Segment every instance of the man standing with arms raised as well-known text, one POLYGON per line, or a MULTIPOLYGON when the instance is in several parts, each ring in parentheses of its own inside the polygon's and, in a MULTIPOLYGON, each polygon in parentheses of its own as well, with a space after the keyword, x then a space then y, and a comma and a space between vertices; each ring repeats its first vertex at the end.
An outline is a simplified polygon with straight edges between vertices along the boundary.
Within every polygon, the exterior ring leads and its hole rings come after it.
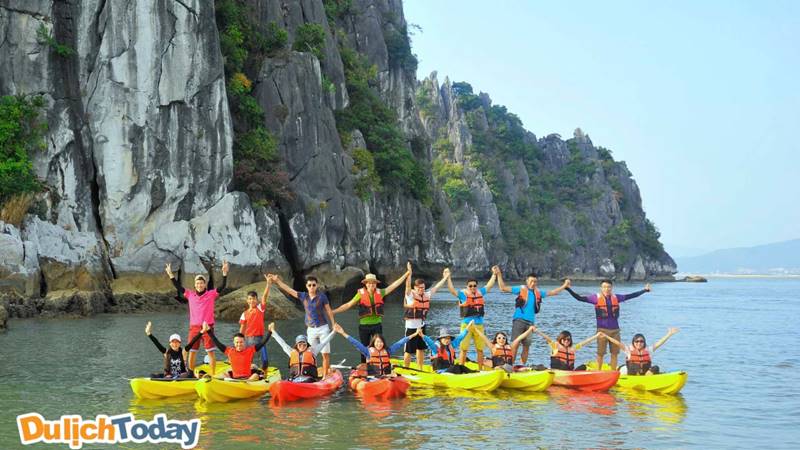
MULTIPOLYGON (((539 312, 541 303, 545 297, 557 295, 569 286, 565 280, 563 285, 547 292, 538 288, 538 275, 532 272, 527 275, 525 284, 512 287, 507 286, 504 282, 501 271, 498 266, 494 266, 493 271, 497 277, 499 288, 503 293, 511 293, 517 295, 514 312, 512 320, 512 334, 511 341, 515 340, 529 329, 531 325, 535 325, 535 316, 539 312)), ((526 365, 527 363, 531 341, 530 335, 522 340, 522 346, 521 361, 522 365, 526 365)), ((516 361, 516 350, 513 357, 516 361)))
MULTIPOLYGON (((302 306, 305 312, 305 323, 307 327, 307 345, 312 346, 319 346, 326 337, 331 334, 335 322, 328 298, 326 294, 318 291, 319 285, 318 279, 313 276, 306 276, 306 284, 307 292, 298 292, 283 282, 278 275, 270 274, 267 278, 271 277, 280 290, 287 294, 302 306)), ((323 359, 323 377, 328 375, 330 368, 330 343, 326 342, 321 348, 323 359)))
POLYGON ((449 276, 447 280, 448 284, 448 289, 452 295, 458 298, 460 311, 462 319, 461 331, 465 330, 472 321, 473 326, 465 337, 460 343, 459 364, 463 366, 466 361, 466 354, 469 347, 470 339, 474 342, 479 370, 483 369, 483 342, 479 335, 472 329, 479 329, 481 333, 485 334, 483 323, 485 302, 484 297, 492 288, 496 280, 496 276, 494 272, 484 287, 478 289, 478 284, 476 279, 472 278, 468 279, 466 289, 460 291, 456 291, 449 276))
MULTIPOLYGON (((597 325, 597 331, 620 341, 620 330, 618 322, 620 303, 637 297, 652 290, 649 282, 642 290, 629 294, 616 294, 612 293, 613 284, 611 280, 606 279, 601 282, 600 293, 587 296, 582 296, 574 292, 570 287, 570 280, 565 281, 566 289, 576 300, 594 305, 595 309, 597 325)), ((614 345, 602 335, 597 340, 597 362, 598 370, 602 370, 602 366, 607 344, 610 349, 610 365, 612 370, 616 370, 619 351, 619 347, 614 345)))
POLYGON ((425 323, 430 307, 430 299, 451 275, 449 269, 444 269, 442 279, 428 291, 425 290, 425 281, 420 278, 416 279, 412 289, 411 274, 411 264, 408 263, 409 276, 406 279, 404 309, 405 331, 406 336, 414 336, 405 344, 404 361, 404 366, 409 367, 412 354, 416 355, 416 358, 419 370, 423 370, 424 358, 424 353, 427 349, 427 345, 421 335, 416 334, 418 329, 422 329, 422 334, 426 333, 425 323))

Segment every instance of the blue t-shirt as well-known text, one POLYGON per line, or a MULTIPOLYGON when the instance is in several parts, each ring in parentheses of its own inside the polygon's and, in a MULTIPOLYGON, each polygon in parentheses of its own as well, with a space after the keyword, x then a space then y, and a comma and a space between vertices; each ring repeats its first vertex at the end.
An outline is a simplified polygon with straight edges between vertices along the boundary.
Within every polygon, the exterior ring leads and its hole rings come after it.
POLYGON ((329 304, 329 301, 325 293, 318 293, 312 300, 307 292, 298 292, 298 299, 303 305, 305 312, 305 324, 309 327, 318 327, 328 324, 328 319, 325 310, 325 305, 329 304))
MULTIPOLYGON (((513 319, 520 319, 525 320, 531 323, 535 323, 535 294, 529 290, 528 295, 528 299, 523 307, 516 307, 514 311, 513 319)), ((521 285, 513 287, 511 293, 518 296, 520 293, 522 288, 527 288, 521 285)), ((540 289, 539 292, 543 300, 547 296, 546 291, 540 289)))
MULTIPOLYGON (((462 322, 464 325, 468 325, 470 321, 474 321, 475 325, 483 325, 483 316, 475 317, 476 316, 468 317, 463 318, 462 322)), ((459 304, 462 305, 467 302, 467 298, 462 289, 458 293, 459 304)), ((484 296, 484 301, 487 292, 486 288, 482 287, 477 290, 484 296)))

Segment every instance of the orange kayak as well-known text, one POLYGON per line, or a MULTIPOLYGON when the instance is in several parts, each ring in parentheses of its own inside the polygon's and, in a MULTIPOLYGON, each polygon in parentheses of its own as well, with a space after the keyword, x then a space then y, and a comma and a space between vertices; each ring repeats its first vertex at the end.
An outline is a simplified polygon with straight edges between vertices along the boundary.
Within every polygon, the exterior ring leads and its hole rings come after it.
POLYGON ((600 392, 607 391, 616 384, 620 376, 619 371, 576 371, 554 370, 555 376, 552 385, 566 387, 583 391, 591 391, 600 392))
POLYGON ((343 383, 343 377, 340 371, 334 369, 327 377, 319 381, 305 383, 283 380, 272 383, 269 388, 270 393, 273 400, 279 402, 289 402, 326 396, 335 392, 343 383))
POLYGON ((410 385, 410 381, 401 376, 394 377, 376 378, 369 377, 367 378, 359 376, 353 371, 349 378, 349 384, 351 389, 355 392, 365 397, 379 399, 404 398, 410 385))

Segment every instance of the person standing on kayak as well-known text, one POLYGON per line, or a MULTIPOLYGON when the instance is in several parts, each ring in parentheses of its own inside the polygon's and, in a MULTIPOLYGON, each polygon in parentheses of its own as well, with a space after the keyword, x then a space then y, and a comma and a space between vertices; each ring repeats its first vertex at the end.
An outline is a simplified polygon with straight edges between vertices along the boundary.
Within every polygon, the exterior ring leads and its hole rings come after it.
MULTIPOLYGON (((217 290, 213 288, 213 277, 209 276, 208 283, 204 275, 196 275, 194 281, 195 290, 186 290, 177 279, 171 269, 171 264, 167 263, 165 270, 176 289, 178 294, 176 300, 182 303, 188 303, 189 311, 189 340, 193 341, 194 336, 199 334, 204 322, 208 323, 212 330, 215 322, 214 313, 215 301, 219 296, 219 292, 225 290, 229 268, 228 262, 223 259, 222 270, 223 277, 221 285, 217 290)), ((214 342, 205 334, 203 338, 205 350, 208 355, 211 372, 215 374, 216 366, 216 360, 214 342)), ((197 349, 199 349, 199 341, 194 341, 195 343, 189 352, 188 363, 188 370, 193 371, 195 366, 197 349)))
MULTIPOLYGON (((352 299, 333 310, 333 315, 346 311, 356 305, 358 305, 359 324, 359 340, 365 346, 369 344, 373 335, 383 333, 382 326, 382 319, 384 307, 384 298, 400 286, 406 278, 410 276, 411 272, 411 263, 407 262, 407 271, 396 280, 384 289, 378 289, 377 286, 380 282, 374 274, 368 273, 362 281, 363 287, 356 293, 352 299)), ((362 355, 361 362, 366 362, 366 358, 362 355)))
MULTIPOLYGON (((272 280, 268 275, 265 275, 267 283, 259 305, 256 291, 250 291, 247 295, 247 299, 248 309, 240 316, 240 328, 239 332, 245 336, 245 345, 249 347, 257 345, 262 339, 264 335, 264 318, 267 299, 268 298, 272 280)), ((268 367, 268 355, 266 346, 262 346, 260 353, 261 361, 261 369, 266 371, 268 367)))
POLYGON ((459 364, 463 366, 466 360, 467 352, 471 340, 474 341, 474 345, 476 349, 476 360, 479 366, 479 370, 482 370, 483 362, 483 342, 473 330, 479 330, 484 334, 484 310, 485 302, 484 297, 492 288, 496 280, 496 275, 493 273, 486 285, 478 290, 478 281, 473 278, 467 280, 466 290, 456 291, 453 285, 451 276, 447 278, 449 292, 458 299, 461 317, 463 318, 461 325, 461 331, 466 330, 469 323, 474 323, 467 336, 465 340, 460 341, 459 364))
MULTIPOLYGON (((325 347, 327 347, 335 335, 337 331, 332 331, 322 338, 320 342, 309 346, 308 338, 304 335, 300 335, 296 337, 294 347, 290 347, 280 336, 275 329, 275 323, 269 323, 268 329, 289 359, 289 372, 287 380, 297 382, 314 382, 320 379, 317 367, 316 355, 325 347)), ((328 374, 323 373, 323 378, 328 374)))
POLYGON ((609 336, 605 336, 606 339, 621 349, 626 355, 626 367, 628 375, 651 375, 660 373, 659 367, 652 365, 652 354, 667 341, 670 337, 678 332, 678 328, 669 328, 667 334, 658 341, 651 347, 647 347, 645 338, 643 334, 638 333, 633 336, 631 346, 623 346, 619 341, 609 336))
POLYGON ((307 340, 306 344, 317 345, 322 352, 323 362, 323 376, 327 375, 330 370, 330 351, 329 339, 325 344, 321 344, 325 336, 333 333, 332 328, 335 323, 334 317, 327 294, 319 291, 319 280, 313 276, 306 276, 306 284, 307 292, 299 292, 284 283, 279 276, 274 274, 270 276, 280 290, 288 295, 304 308, 305 314, 305 323, 307 327, 307 340))
POLYGON ((217 377, 222 378, 246 379, 252 381, 256 381, 264 377, 265 372, 255 368, 252 364, 252 360, 254 356, 260 349, 264 347, 271 336, 269 332, 261 341, 254 346, 246 346, 245 341, 245 336, 240 333, 233 334, 233 347, 226 346, 219 341, 210 327, 207 323, 203 323, 201 332, 207 334, 221 351, 228 357, 231 369, 217 377))
POLYGON ((423 370, 424 360, 424 353, 427 348, 425 342, 417 331, 421 328, 423 335, 426 331, 425 324, 430 307, 430 299, 446 281, 450 275, 449 269, 444 269, 442 279, 428 291, 425 290, 425 281, 419 278, 414 281, 413 290, 411 283, 411 266, 409 262, 408 270, 410 276, 406 277, 405 288, 404 316, 405 322, 405 334, 409 339, 405 346, 404 357, 404 367, 409 367, 412 354, 415 354, 419 370, 423 370))
POLYGON ((648 282, 643 289, 629 294, 616 294, 612 293, 613 283, 610 279, 601 281, 600 293, 587 296, 582 296, 574 292, 570 287, 570 280, 565 280, 566 289, 576 300, 594 305, 595 309, 597 325, 597 331, 603 333, 598 339, 597 354, 597 368, 601 370, 607 345, 610 349, 610 365, 612 370, 616 370, 619 351, 619 347, 611 344, 603 335, 620 340, 620 330, 618 322, 620 303, 638 297, 647 292, 651 292, 651 286, 648 282))
POLYGON ((169 338, 169 349, 165 348, 152 333, 152 323, 148 321, 145 329, 145 333, 164 357, 164 362, 163 371, 160 373, 151 374, 151 378, 171 378, 175 379, 182 378, 194 378, 192 371, 188 371, 184 356, 184 351, 188 352, 193 345, 200 339, 201 335, 199 332, 182 350, 181 345, 181 337, 177 334, 172 334, 169 338))
MULTIPOLYGON (((516 340, 521 334, 525 333, 527 329, 535 324, 535 316, 540 310, 542 300, 548 296, 553 296, 557 295, 567 288, 566 282, 561 286, 548 292, 538 288, 538 275, 532 272, 527 275, 525 284, 511 287, 506 285, 503 279, 501 270, 498 266, 494 266, 493 271, 497 277, 499 288, 501 292, 510 293, 517 296, 515 303, 515 308, 512 320, 512 340, 516 340)), ((522 365, 526 365, 528 358, 531 341, 531 337, 526 337, 522 342, 522 346, 521 361, 522 365)), ((517 348, 514 349, 513 359, 516 360, 517 348)))
POLYGON ((468 368, 462 364, 455 364, 455 350, 472 329, 475 326, 473 321, 470 321, 457 337, 453 338, 448 332, 446 328, 440 328, 438 337, 436 341, 426 335, 421 334, 428 347, 431 352, 431 362, 433 370, 440 373, 445 372, 457 374, 473 373, 477 371, 468 368))
POLYGON ((337 323, 334 327, 335 331, 341 335, 351 343, 367 360, 367 369, 363 376, 388 376, 393 375, 393 369, 390 361, 391 355, 396 352, 408 342, 410 338, 417 337, 422 333, 422 329, 415 330, 414 334, 410 336, 405 336, 387 348, 384 337, 380 334, 374 334, 368 346, 366 346, 345 332, 343 328, 337 323))

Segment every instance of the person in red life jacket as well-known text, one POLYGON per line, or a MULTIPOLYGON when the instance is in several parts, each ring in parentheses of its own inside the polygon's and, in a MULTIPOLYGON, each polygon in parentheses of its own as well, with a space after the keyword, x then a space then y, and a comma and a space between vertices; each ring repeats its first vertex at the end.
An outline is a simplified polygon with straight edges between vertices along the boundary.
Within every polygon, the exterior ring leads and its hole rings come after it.
MULTIPOLYGON (((538 287, 538 275, 532 272, 527 275, 525 284, 511 287, 506 285, 503 279, 501 269, 496 266, 492 269, 497 276, 498 284, 500 291, 506 293, 510 293, 517 296, 515 303, 514 313, 512 319, 512 340, 516 340, 519 336, 527 331, 530 326, 535 325, 535 317, 540 311, 542 300, 546 297, 558 295, 567 287, 566 281, 559 287, 546 292, 538 287)), ((524 367, 527 363, 531 341, 530 336, 522 340, 521 362, 524 367)), ((516 359, 517 351, 515 348, 513 358, 516 359)))
MULTIPOLYGON (((348 310, 354 306, 358 305, 359 327, 359 340, 364 346, 368 345, 373 334, 383 334, 382 323, 382 319, 384 312, 384 299, 402 284, 405 279, 410 275, 410 263, 407 263, 407 271, 383 290, 376 287, 380 282, 375 275, 370 273, 366 275, 362 282, 363 287, 359 289, 352 299, 333 310, 333 314, 338 314, 348 310)), ((362 355, 361 362, 366 362, 366 358, 362 355)))
MULTIPOLYGON (((270 322, 268 329, 289 359, 289 373, 287 379, 296 382, 314 382, 320 379, 317 367, 317 360, 316 356, 322 348, 326 347, 336 334, 336 331, 332 331, 328 334, 318 343, 309 345, 308 338, 304 335, 297 335, 294 347, 290 347, 280 336, 275 329, 275 324, 270 322)), ((328 375, 323 373, 323 377, 328 375)))
POLYGON ((265 372, 252 365, 252 360, 254 356, 267 342, 272 335, 268 333, 257 345, 249 347, 245 346, 245 338, 243 334, 239 333, 234 334, 232 347, 226 346, 219 341, 215 335, 213 330, 207 323, 203 323, 201 332, 207 334, 221 351, 227 356, 231 369, 224 373, 216 375, 219 378, 248 379, 246 380, 255 381, 263 378, 265 372))
MULTIPOLYGON (((177 300, 182 303, 188 303, 189 309, 189 340, 193 341, 194 336, 199 334, 203 323, 207 322, 213 330, 214 321, 214 312, 215 302, 219 295, 226 287, 229 266, 227 261, 223 260, 222 269, 223 278, 221 286, 215 290, 213 284, 213 278, 209 277, 208 283, 204 275, 196 275, 194 281, 195 290, 189 290, 184 288, 171 270, 171 264, 167 263, 165 271, 178 292, 177 300)), ((204 347, 209 358, 211 372, 215 374, 216 366, 215 346, 206 333, 203 338, 204 347)), ((199 341, 196 341, 190 350, 188 360, 188 369, 193 372, 195 365, 196 353, 199 348, 199 341)))
POLYGON ((621 303, 640 296, 645 293, 651 291, 651 285, 647 283, 643 289, 630 294, 616 294, 612 292, 613 284, 612 280, 601 280, 600 293, 587 296, 582 296, 574 292, 570 287, 570 280, 566 280, 567 290, 576 300, 594 305, 597 324, 597 331, 603 333, 598 339, 597 352, 597 368, 603 367, 603 361, 607 346, 610 348, 610 367, 617 367, 619 347, 610 344, 604 336, 610 336, 620 341, 620 330, 618 320, 621 303))
POLYGON ((483 358, 483 342, 477 335, 476 330, 484 331, 484 317, 485 297, 492 288, 496 280, 496 275, 493 270, 492 275, 484 287, 478 289, 478 283, 476 279, 472 278, 467 280, 466 288, 460 291, 456 291, 452 283, 452 279, 448 276, 448 289, 452 295, 458 299, 460 312, 462 318, 461 331, 465 330, 469 322, 473 323, 472 331, 468 333, 466 339, 460 342, 459 349, 459 364, 463 365, 466 360, 467 352, 470 342, 473 341, 476 349, 476 362, 478 360, 479 370, 482 370, 483 358))
POLYGON ((395 376, 390 360, 392 354, 396 352, 406 344, 411 337, 416 337, 422 333, 421 327, 411 336, 405 336, 387 348, 384 337, 380 334, 373 335, 368 346, 365 346, 360 342, 346 333, 340 325, 336 323, 334 330, 345 338, 363 355, 367 358, 365 373, 359 373, 363 376, 395 376))
POLYGON ((491 341, 478 329, 477 334, 487 346, 491 353, 491 357, 485 359, 484 366, 492 368, 504 370, 509 373, 515 371, 514 362, 514 354, 520 343, 532 333, 535 327, 531 326, 513 341, 509 343, 507 334, 503 332, 497 332, 491 341))
MULTIPOLYGON (((248 309, 243 312, 240 318, 240 327, 239 332, 245 336, 245 345, 249 347, 257 345, 262 339, 265 333, 264 318, 267 300, 272 282, 272 278, 265 274, 267 283, 259 305, 256 291, 250 291, 247 295, 247 300, 248 309)), ((268 367, 268 353, 265 345, 260 350, 261 368, 265 372, 268 367)))
POLYGON ((574 371, 572 370, 586 370, 586 365, 581 365, 575 368, 575 352, 589 343, 601 337, 601 333, 599 332, 583 341, 573 345, 571 332, 565 330, 560 333, 555 340, 551 339, 548 335, 533 327, 535 332, 543 338, 548 344, 551 350, 550 355, 550 368, 553 369, 574 371))
MULTIPOLYGON (((306 292, 299 292, 284 283, 277 274, 269 274, 268 277, 272 279, 279 289, 289 296, 291 300, 304 309, 305 313, 304 318, 307 329, 306 334, 307 340, 306 344, 317 345, 329 334, 333 332, 332 328, 335 323, 333 312, 326 294, 321 292, 319 280, 314 276, 308 275, 305 280, 306 292)), ((320 346, 323 362, 323 376, 327 375, 330 369, 330 344, 320 346)))
POLYGON ((435 342, 431 337, 421 334, 428 347, 431 352, 431 363, 434 370, 440 373, 445 372, 457 374, 473 373, 477 371, 468 368, 462 364, 455 362, 456 348, 471 331, 474 326, 474 322, 470 321, 457 337, 453 338, 448 332, 446 328, 440 328, 438 337, 435 342))
POLYGON ((177 334, 172 334, 169 338, 169 348, 165 348, 152 333, 152 323, 148 321, 145 328, 145 333, 164 357, 163 372, 151 374, 151 378, 194 378, 194 374, 188 370, 185 362, 184 351, 188 352, 191 347, 200 339, 201 334, 197 334, 182 350, 181 345, 181 337, 177 334))
POLYGON ((424 280, 420 278, 416 279, 412 289, 411 276, 411 266, 409 262, 408 269, 410 275, 406 277, 405 286, 404 316, 405 324, 405 335, 410 337, 405 346, 404 355, 404 366, 408 367, 410 363, 412 354, 415 354, 417 363, 419 370, 423 369, 425 352, 427 346, 417 330, 422 329, 423 335, 426 331, 425 324, 430 308, 430 299, 446 281, 450 275, 449 269, 444 269, 442 279, 428 291, 425 290, 426 285, 424 280))
POLYGON ((667 334, 664 336, 651 347, 647 347, 644 335, 635 333, 630 346, 624 346, 617 340, 609 336, 605 336, 610 342, 622 349, 627 357, 626 364, 627 374, 632 375, 647 375, 658 374, 660 371, 658 366, 652 365, 652 354, 666 342, 670 337, 678 332, 679 328, 669 328, 667 334))

